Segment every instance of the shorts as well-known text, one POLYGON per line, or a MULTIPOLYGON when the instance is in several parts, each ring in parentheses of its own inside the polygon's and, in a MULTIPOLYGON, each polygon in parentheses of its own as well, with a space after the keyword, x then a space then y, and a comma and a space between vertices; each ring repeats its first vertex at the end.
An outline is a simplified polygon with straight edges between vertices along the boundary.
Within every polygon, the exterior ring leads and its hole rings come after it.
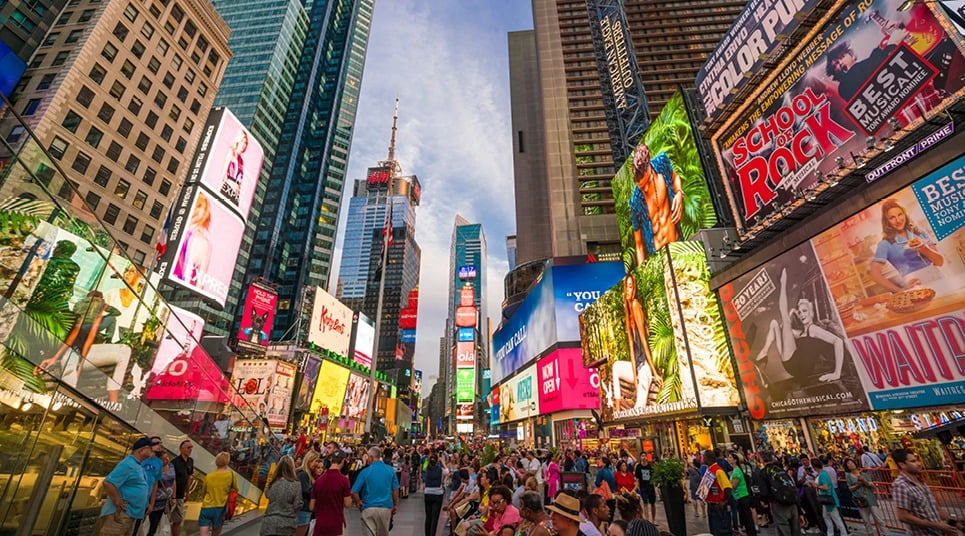
POLYGON ((226 509, 223 505, 222 507, 217 507, 201 508, 198 523, 198 527, 210 527, 214 529, 220 528, 223 526, 226 509))
POLYGON ((129 516, 124 511, 117 511, 113 513, 103 516, 98 519, 98 525, 96 528, 96 534, 106 536, 125 536, 131 534, 134 530, 135 525, 137 521, 129 516))
POLYGON ((175 499, 168 513, 168 517, 171 524, 181 523, 184 521, 185 509, 185 501, 182 497, 182 499, 175 499))
POLYGON ((654 486, 640 486, 640 494, 643 504, 648 504, 653 505, 656 501, 656 492, 654 486))
POLYGON ((297 526, 299 527, 304 526, 308 526, 311 521, 312 512, 308 511, 298 511, 297 514, 297 526))

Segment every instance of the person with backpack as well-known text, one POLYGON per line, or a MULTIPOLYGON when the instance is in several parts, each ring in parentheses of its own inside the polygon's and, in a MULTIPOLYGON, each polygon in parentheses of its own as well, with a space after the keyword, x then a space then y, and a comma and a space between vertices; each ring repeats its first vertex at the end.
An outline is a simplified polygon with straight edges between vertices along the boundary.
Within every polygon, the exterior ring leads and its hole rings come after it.
POLYGON ((764 475, 764 487, 761 491, 763 497, 769 502, 773 521, 779 536, 801 536, 799 501, 798 490, 795 482, 784 468, 775 461, 773 451, 761 451, 760 456, 765 465, 762 471, 764 475))
POLYGON ((425 536, 435 536, 443 504, 443 497, 444 491, 443 482, 448 472, 448 468, 434 454, 428 458, 428 462, 424 481, 425 483, 424 497, 425 509, 425 536))

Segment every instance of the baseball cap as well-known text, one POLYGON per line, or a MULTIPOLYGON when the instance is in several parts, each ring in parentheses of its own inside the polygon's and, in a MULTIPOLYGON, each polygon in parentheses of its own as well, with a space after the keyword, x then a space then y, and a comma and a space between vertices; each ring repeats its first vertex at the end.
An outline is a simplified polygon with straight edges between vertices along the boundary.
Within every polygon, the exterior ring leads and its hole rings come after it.
POLYGON ((145 436, 138 439, 134 444, 131 451, 135 451, 145 447, 151 447, 156 443, 148 437, 145 436))
POLYGON ((336 450, 331 456, 333 461, 336 463, 341 463, 346 459, 347 455, 344 451, 340 450, 336 450))

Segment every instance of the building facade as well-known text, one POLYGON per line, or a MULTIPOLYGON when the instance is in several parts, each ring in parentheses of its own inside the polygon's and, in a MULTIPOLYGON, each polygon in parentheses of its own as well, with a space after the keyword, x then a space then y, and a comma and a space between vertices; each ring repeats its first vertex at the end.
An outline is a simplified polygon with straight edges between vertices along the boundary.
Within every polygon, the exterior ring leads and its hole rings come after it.
POLYGON ((0 5, 0 41, 5 45, 24 62, 29 61, 34 52, 44 40, 51 25, 57 20, 68 0, 35 0, 31 1, 15 0, 0 5))
POLYGON ((299 62, 292 95, 288 104, 248 263, 246 279, 263 277, 278 286, 279 299, 272 338, 304 341, 307 326, 302 321, 311 305, 304 300, 304 290, 313 286, 328 288, 336 230, 373 9, 373 0, 339 0, 307 3, 309 27, 299 62))

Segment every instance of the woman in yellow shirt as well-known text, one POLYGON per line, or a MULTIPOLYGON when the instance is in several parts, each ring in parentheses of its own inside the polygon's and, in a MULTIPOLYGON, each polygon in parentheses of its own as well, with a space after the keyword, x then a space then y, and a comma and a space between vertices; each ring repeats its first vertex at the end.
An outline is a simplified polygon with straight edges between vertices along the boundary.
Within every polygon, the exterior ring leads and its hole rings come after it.
POLYGON ((231 455, 227 452, 221 452, 215 457, 216 469, 205 476, 203 503, 198 522, 201 536, 220 536, 224 522, 229 493, 232 488, 237 489, 236 477, 228 466, 231 455))

